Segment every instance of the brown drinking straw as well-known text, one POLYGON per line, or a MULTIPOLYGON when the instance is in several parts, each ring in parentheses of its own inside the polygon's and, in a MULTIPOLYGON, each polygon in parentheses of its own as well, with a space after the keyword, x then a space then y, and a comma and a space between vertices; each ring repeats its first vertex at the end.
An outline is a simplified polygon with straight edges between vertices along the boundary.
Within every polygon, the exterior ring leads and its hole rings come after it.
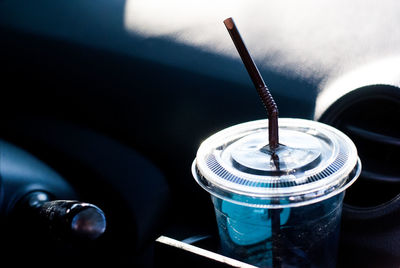
MULTIPOLYGON (((276 168, 279 170, 279 160, 278 156, 275 152, 279 145, 278 130, 278 111, 277 106, 273 98, 263 80, 254 62, 247 49, 235 24, 232 18, 224 19, 224 23, 250 76, 255 87, 268 113, 269 129, 269 147, 272 152, 272 158, 276 168)), ((279 239, 280 235, 280 209, 270 209, 268 211, 272 224, 272 264, 274 268, 280 268, 282 264, 281 262, 280 243, 279 239)))
POLYGON ((268 114, 269 124, 269 146, 272 152, 276 152, 275 151, 279 145, 278 128, 278 109, 276 104, 257 68, 245 45, 237 28, 232 18, 224 19, 224 23, 233 41, 241 58, 258 93, 266 109, 268 114))

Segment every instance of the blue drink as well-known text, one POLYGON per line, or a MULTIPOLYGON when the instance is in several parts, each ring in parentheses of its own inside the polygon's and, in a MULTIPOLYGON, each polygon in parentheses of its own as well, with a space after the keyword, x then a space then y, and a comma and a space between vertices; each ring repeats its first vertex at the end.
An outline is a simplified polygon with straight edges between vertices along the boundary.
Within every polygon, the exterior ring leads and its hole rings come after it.
POLYGON ((201 144, 192 167, 192 172, 196 181, 211 194, 217 220, 221 244, 221 250, 224 255, 261 267, 335 267, 340 227, 340 222, 344 192, 358 177, 361 171, 361 164, 357 156, 357 151, 351 140, 341 132, 329 126, 317 122, 297 119, 279 119, 281 145, 272 153, 267 143, 267 120, 254 121, 234 126, 214 134, 201 144))
POLYGON ((336 267, 336 261, 342 204, 344 192, 321 202, 300 207, 277 209, 280 219, 279 233, 277 237, 273 237, 272 220, 270 211, 274 209, 263 209, 243 206, 212 196, 212 200, 214 204, 221 244, 221 250, 224 255, 261 267, 273 267, 273 247, 276 247, 275 251, 279 256, 282 267, 336 267), (279 240, 274 243, 274 239, 279 240))

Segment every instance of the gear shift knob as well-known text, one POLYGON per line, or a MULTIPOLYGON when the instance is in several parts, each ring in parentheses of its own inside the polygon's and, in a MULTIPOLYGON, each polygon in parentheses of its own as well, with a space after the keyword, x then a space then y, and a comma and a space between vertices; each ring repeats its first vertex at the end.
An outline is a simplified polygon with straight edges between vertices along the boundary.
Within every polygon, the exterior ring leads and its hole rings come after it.
POLYGON ((93 204, 70 200, 51 200, 50 196, 46 193, 41 191, 36 191, 27 195, 22 201, 25 208, 30 210, 33 214, 37 215, 41 224, 45 225, 50 232, 57 235, 62 234, 70 235, 76 237, 92 240, 97 238, 105 232, 106 226, 106 219, 102 210, 93 204))

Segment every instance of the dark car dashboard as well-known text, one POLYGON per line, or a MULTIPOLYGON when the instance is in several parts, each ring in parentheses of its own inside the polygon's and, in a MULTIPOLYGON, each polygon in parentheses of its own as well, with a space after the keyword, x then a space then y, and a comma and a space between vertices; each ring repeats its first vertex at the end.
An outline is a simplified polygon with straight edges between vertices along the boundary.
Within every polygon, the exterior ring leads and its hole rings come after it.
POLYGON ((259 1, 145 1, 137 0, 97 1, 77 0, 61 2, 43 0, 31 2, 2 0, 0 4, 1 111, 0 116, 0 175, 2 232, 6 238, 3 243, 4 252, 18 263, 56 263, 62 258, 69 264, 113 264, 149 267, 179 263, 164 252, 154 249, 157 237, 166 236, 193 244, 201 239, 205 248, 215 251, 215 218, 209 196, 201 190, 192 178, 190 168, 200 142, 213 133, 231 125, 266 117, 267 116, 222 22, 227 17, 234 18, 279 108, 279 116, 317 120, 334 126, 346 133, 356 144, 363 166, 361 178, 346 194, 343 214, 339 266, 399 267, 400 261, 400 171, 397 164, 400 134, 400 63, 399 4, 395 1, 337 1, 333 3, 284 1, 278 3, 259 1), (76 238, 54 236, 23 223, 30 222, 29 215, 13 217, 18 203, 26 194, 37 190, 48 192, 55 199, 76 199, 94 204, 103 210, 107 220, 107 229, 101 237, 91 242, 76 238), (8 173, 11 161, 19 173, 8 173), (16 152, 18 157, 8 158, 9 152, 16 152))

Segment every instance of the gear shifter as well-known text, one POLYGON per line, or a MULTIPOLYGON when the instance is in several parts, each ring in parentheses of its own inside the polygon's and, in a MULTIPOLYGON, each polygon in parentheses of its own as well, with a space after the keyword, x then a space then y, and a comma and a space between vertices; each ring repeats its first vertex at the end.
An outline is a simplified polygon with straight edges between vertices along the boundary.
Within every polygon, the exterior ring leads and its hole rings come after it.
POLYGON ((73 200, 51 200, 50 195, 42 191, 35 191, 26 195, 21 201, 19 209, 26 211, 40 222, 51 234, 59 237, 64 235, 84 239, 92 240, 97 238, 105 232, 106 226, 106 219, 102 210, 93 204, 81 202, 73 200))

